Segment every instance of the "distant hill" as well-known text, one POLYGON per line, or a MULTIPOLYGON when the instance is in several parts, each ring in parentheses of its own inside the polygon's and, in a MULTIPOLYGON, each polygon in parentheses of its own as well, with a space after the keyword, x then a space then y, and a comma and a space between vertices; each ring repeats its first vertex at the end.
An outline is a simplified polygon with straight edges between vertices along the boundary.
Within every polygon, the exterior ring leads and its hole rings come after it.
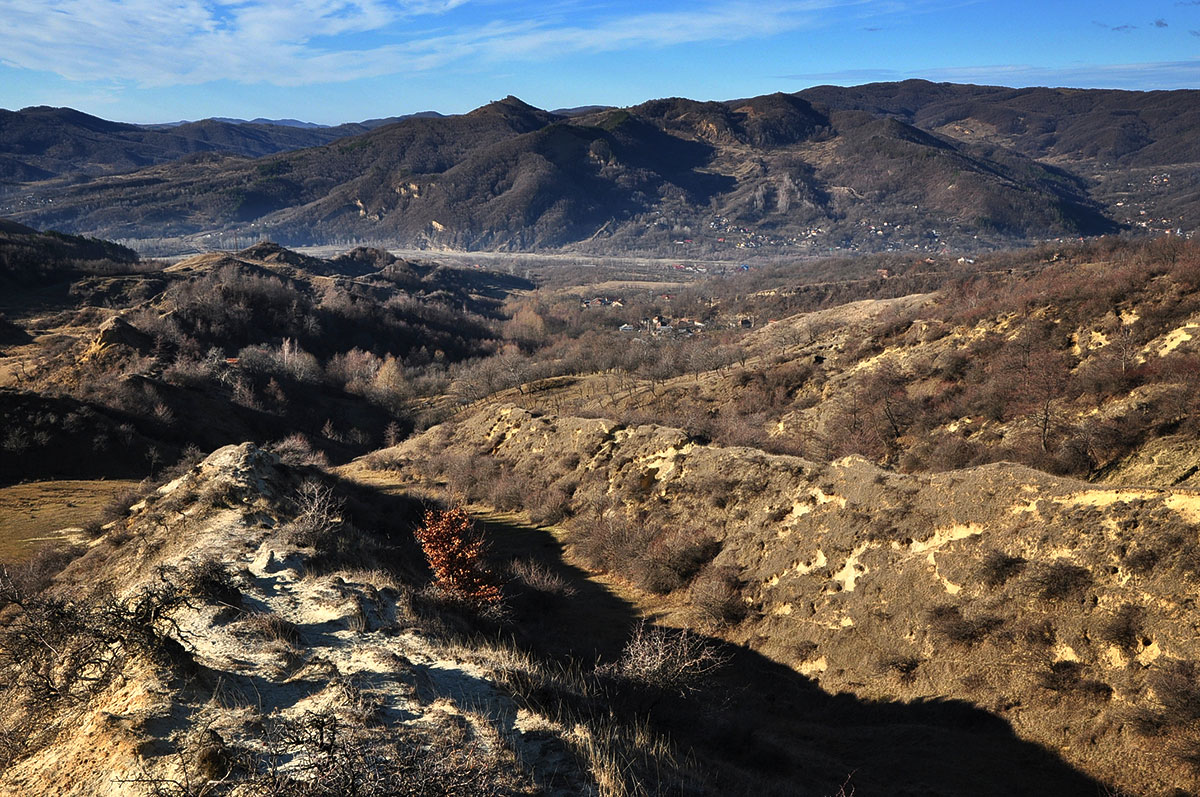
POLYGON ((598 105, 588 105, 568 108, 555 109, 551 112, 557 115, 570 117, 573 116, 579 116, 606 110, 611 110, 616 106, 598 105))
MULTIPOLYGON (((279 119, 257 118, 250 120, 227 117, 213 117, 199 121, 219 122, 229 124, 287 127, 311 130, 327 130, 342 131, 347 134, 368 130, 408 118, 438 118, 444 115, 434 111, 424 111, 415 113, 383 118, 376 118, 354 123, 345 123, 338 125, 328 125, 292 119, 279 119)), ((190 120, 181 120, 175 122, 138 125, 147 129, 168 129, 197 123, 190 120)))
POLYGON ((110 269, 126 269, 140 261, 137 252, 112 242, 48 231, 42 232, 0 217, 0 287, 11 287, 18 284, 31 285, 41 283, 50 275, 103 272, 110 269))
POLYGON ((377 119, 333 127, 310 125, 289 120, 277 121, 258 119, 251 122, 215 119, 154 125, 138 125, 107 121, 69 108, 33 107, 17 111, 0 110, 0 184, 30 182, 60 176, 90 176, 131 171, 198 153, 224 153, 252 157, 325 144, 345 136, 358 134, 394 122, 396 118, 377 119))
POLYGON ((1158 91, 1148 92, 1055 88, 1012 88, 963 85, 912 80, 899 83, 879 83, 850 88, 823 86, 800 92, 798 96, 833 109, 862 111, 895 117, 922 129, 939 132, 956 139, 993 142, 1035 158, 1091 159, 1137 166, 1200 162, 1200 139, 1194 134, 1200 125, 1200 91, 1158 91))
MULTIPOLYGON (((1200 194, 1200 145, 1192 132, 1200 121, 1196 92, 1129 92, 1056 89, 1010 89, 909 81, 847 88, 830 87, 715 103, 669 97, 625 109, 583 107, 552 114, 510 97, 460 116, 412 116, 330 142, 248 160, 254 134, 260 147, 281 146, 287 136, 330 135, 341 128, 306 129, 209 121, 172 128, 197 152, 236 152, 244 157, 192 156, 124 175, 35 184, 0 204, 0 211, 23 223, 124 239, 172 237, 244 229, 295 245, 357 238, 420 247, 522 249, 570 247, 600 252, 648 251, 663 256, 740 257, 739 248, 817 254, 837 250, 941 251, 1108 233, 1123 228, 1154 230, 1194 229, 1200 194)), ((7 166, 36 180, 50 165, 28 159, 7 166)))

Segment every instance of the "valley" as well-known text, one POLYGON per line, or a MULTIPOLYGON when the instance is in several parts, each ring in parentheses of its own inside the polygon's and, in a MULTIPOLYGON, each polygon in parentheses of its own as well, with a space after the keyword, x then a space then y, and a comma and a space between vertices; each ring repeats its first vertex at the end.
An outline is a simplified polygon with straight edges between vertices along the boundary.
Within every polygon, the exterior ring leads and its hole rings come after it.
POLYGON ((675 98, 549 113, 511 96, 460 115, 421 114, 333 128, 219 121, 142 128, 40 107, 0 116, 0 178, 0 496, 0 794, 214 797, 465 795, 1115 795, 1174 797, 1200 792, 1200 468, 1200 245, 1195 240, 1195 92, 1017 89, 909 81, 710 102, 675 98), (24 160, 32 129, 54 140, 24 160))

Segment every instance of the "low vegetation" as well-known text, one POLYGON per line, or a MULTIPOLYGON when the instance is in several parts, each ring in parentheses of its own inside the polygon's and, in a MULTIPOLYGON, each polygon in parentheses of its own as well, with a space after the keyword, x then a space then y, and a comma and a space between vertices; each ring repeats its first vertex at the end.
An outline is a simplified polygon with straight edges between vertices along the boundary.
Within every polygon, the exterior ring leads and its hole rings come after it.
POLYGON ((1146 241, 1103 239, 967 258, 888 255, 689 276, 672 287, 631 283, 573 291, 499 274, 403 261, 376 249, 320 260, 270 244, 163 265, 56 266, 44 292, 19 284, 4 343, 0 476, 131 477, 63 543, 4 571, 0 754, 4 787, 61 788, 53 772, 99 773, 79 756, 85 737, 111 741, 116 763, 102 778, 151 794, 828 794, 903 786, 919 793, 1066 793, 1195 791, 1199 732, 1187 685, 1200 655, 1188 634, 1192 588, 1200 584, 1192 400, 1200 355, 1200 249, 1174 236, 1146 241), (899 729, 920 729, 921 750, 899 729))

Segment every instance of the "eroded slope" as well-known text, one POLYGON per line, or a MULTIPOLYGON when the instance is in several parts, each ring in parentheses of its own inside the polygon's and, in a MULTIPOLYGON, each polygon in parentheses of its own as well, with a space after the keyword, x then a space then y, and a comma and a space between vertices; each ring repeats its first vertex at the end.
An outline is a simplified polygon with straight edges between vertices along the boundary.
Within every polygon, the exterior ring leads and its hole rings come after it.
MULTIPOLYGON (((1200 497, 1187 489, 1106 489, 1005 463, 939 474, 903 475, 881 470, 856 457, 821 465, 799 458, 701 444, 678 430, 652 426, 626 427, 599 419, 540 416, 509 406, 440 428, 367 460, 368 466, 432 475, 453 470, 452 484, 470 484, 462 474, 498 461, 490 479, 512 478, 524 485, 515 503, 531 509, 554 493, 579 546, 619 521, 652 528, 640 557, 654 558, 667 533, 714 538, 720 545, 708 567, 733 573, 745 619, 728 621, 721 633, 816 679, 823 689, 878 699, 963 698, 1004 718, 1021 737, 1041 743, 1100 779, 1142 795, 1195 791, 1199 781, 1187 765, 1198 743, 1193 715, 1197 615, 1192 594, 1200 571, 1200 497)), ((703 622, 700 601, 685 621, 703 622)))

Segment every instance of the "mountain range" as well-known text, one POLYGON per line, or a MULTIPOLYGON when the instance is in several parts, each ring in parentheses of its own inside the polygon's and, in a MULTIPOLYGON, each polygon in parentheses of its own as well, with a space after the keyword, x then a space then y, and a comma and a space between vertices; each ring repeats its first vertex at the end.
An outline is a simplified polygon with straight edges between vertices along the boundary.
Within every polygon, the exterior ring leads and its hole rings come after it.
POLYGON ((424 115, 326 128, 206 121, 155 130, 107 122, 64 109, 30 109, 0 117, 0 174, 13 186, 0 201, 0 213, 25 224, 130 241, 234 231, 296 245, 363 239, 412 247, 518 250, 568 248, 598 252, 647 252, 685 256, 742 256, 738 249, 824 253, 830 249, 934 251, 1110 233, 1123 229, 1192 230, 1200 194, 1200 145, 1193 133, 1200 119, 1196 91, 1147 92, 989 87, 907 81, 846 88, 830 86, 724 102, 660 99, 623 109, 584 107, 558 113, 539 110, 511 96, 457 117, 424 115))

